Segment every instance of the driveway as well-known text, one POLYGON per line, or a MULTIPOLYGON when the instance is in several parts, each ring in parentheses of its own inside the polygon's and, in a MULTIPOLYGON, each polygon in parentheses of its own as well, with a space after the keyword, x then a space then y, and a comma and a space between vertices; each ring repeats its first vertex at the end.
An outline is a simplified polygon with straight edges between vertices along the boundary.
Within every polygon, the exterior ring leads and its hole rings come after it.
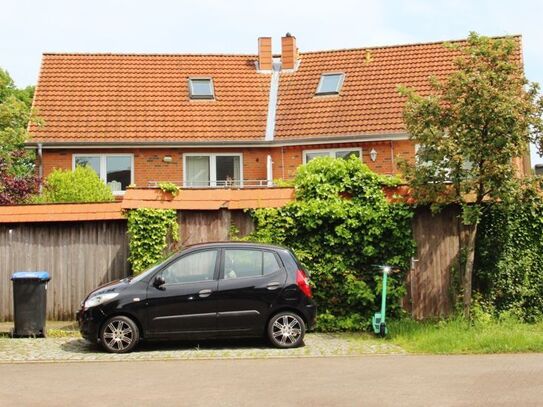
POLYGON ((35 362, 89 361, 136 361, 215 359, 281 358, 291 357, 356 356, 354 355, 405 353, 403 349, 387 341, 379 340, 368 334, 331 334, 311 333, 306 336, 305 340, 306 346, 294 349, 276 349, 269 346, 262 340, 258 339, 248 340, 232 340, 187 342, 167 342, 141 343, 134 352, 127 354, 111 354, 104 352, 101 348, 82 339, 78 333, 73 333, 67 336, 31 339, 33 338, 12 339, 7 336, 0 337, 0 363, 35 362))
POLYGON ((283 406, 287 405, 334 406, 412 406, 541 405, 543 398, 543 354, 524 355, 448 356, 416 356, 402 355, 283 359, 227 360, 141 361, 87 363, 32 363, 0 365, 0 405, 79 405, 130 406, 134 405, 173 406, 187 405, 202 406, 283 406))

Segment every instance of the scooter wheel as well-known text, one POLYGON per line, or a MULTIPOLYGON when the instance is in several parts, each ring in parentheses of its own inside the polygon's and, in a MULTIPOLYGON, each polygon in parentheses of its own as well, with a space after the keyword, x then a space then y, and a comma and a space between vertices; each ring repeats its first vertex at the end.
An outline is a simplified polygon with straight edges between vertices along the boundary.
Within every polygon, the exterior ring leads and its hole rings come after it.
POLYGON ((384 337, 385 337, 387 333, 386 324, 382 323, 379 328, 379 336, 384 337))

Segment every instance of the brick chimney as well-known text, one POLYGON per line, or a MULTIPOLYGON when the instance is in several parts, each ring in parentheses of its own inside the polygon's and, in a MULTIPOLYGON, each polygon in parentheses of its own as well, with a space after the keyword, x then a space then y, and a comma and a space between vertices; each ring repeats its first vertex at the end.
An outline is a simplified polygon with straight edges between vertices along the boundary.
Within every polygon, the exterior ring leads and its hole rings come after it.
POLYGON ((289 33, 287 33, 281 40, 281 44, 282 48, 281 53, 281 65, 282 69, 294 69, 296 65, 297 56, 298 52, 296 45, 296 38, 289 33))
POLYGON ((271 37, 260 37, 258 40, 258 70, 272 70, 272 41, 271 37))

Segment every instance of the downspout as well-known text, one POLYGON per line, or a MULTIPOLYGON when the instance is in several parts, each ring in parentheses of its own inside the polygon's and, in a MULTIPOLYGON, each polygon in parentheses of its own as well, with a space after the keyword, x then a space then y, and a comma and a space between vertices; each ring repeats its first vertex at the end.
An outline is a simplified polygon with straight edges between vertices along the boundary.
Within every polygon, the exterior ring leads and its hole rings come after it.
POLYGON ((268 154, 267 157, 266 167, 267 169, 267 186, 269 187, 273 186, 273 163, 272 158, 270 154, 268 154))
POLYGON ((43 176, 43 154, 42 143, 38 143, 38 149, 37 147, 38 154, 38 158, 39 164, 38 168, 39 184, 39 190, 40 194, 42 192, 43 184, 42 180, 43 176))
POLYGON ((394 153, 394 145, 392 140, 390 140, 391 159, 391 168, 392 172, 391 175, 394 175, 395 171, 394 153))
POLYGON ((285 175, 284 158, 284 147, 281 147, 281 161, 282 175, 282 179, 285 180, 285 175))

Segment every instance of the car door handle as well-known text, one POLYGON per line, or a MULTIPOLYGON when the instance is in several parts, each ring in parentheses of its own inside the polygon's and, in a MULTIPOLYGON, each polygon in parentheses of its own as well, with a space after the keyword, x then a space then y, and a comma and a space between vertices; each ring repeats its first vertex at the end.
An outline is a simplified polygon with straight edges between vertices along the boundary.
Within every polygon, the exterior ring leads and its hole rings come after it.
POLYGON ((199 294, 198 292, 200 298, 204 298, 210 296, 212 292, 212 290, 210 289, 204 289, 200 291, 199 290, 199 294))
POLYGON ((267 289, 270 290, 274 290, 278 288, 279 288, 280 284, 279 282, 272 282, 268 284, 267 285, 267 289))

